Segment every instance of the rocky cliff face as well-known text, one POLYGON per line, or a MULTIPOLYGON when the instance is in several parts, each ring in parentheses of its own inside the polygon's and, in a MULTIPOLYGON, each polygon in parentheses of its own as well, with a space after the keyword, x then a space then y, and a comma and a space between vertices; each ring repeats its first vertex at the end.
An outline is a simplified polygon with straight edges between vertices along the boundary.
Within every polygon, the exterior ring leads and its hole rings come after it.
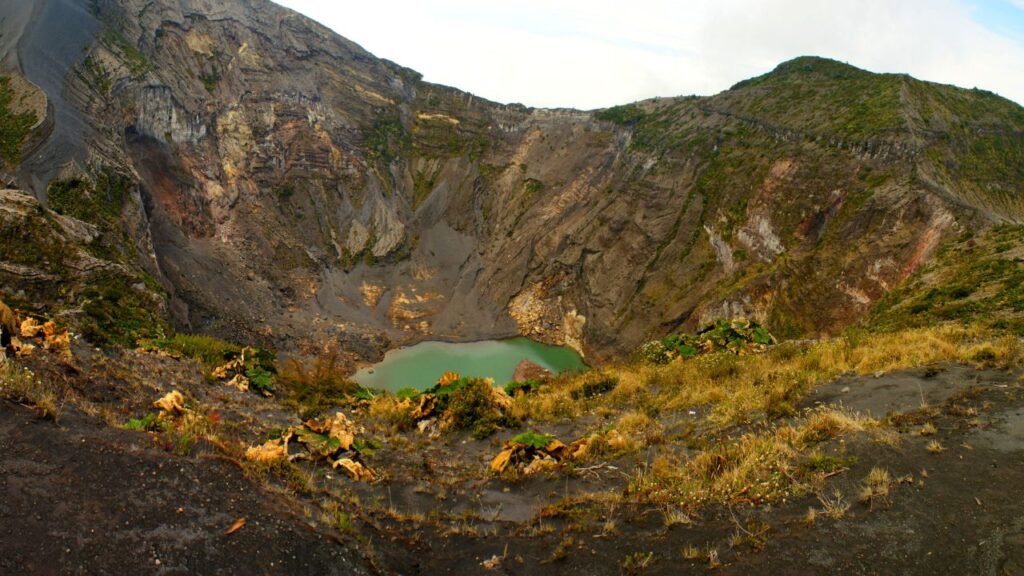
POLYGON ((965 230, 1024 217, 1024 110, 994 95, 921 82, 905 76, 871 74, 833 61, 800 58, 715 96, 653 100, 602 111, 546 110, 495 104, 454 89, 425 83, 415 72, 375 57, 312 21, 263 0, 224 3, 201 0, 34 0, 4 21, 4 42, 17 37, 17 57, 4 59, 5 73, 41 87, 49 98, 50 131, 26 136, 21 158, 7 161, 6 176, 46 201, 48 183, 61 176, 96 177, 110 169, 135 183, 119 214, 119 233, 139 252, 134 263, 165 284, 175 320, 181 327, 311 349, 329 340, 368 350, 423 338, 462 339, 524 334, 577 347, 592 355, 616 354, 667 331, 726 316, 751 315, 782 335, 826 333, 844 327, 930 258, 942 241, 965 230), (51 46, 45 78, 37 62, 41 37, 62 38, 86 51, 51 46), (57 68, 63 83, 58 91, 51 82, 57 68))

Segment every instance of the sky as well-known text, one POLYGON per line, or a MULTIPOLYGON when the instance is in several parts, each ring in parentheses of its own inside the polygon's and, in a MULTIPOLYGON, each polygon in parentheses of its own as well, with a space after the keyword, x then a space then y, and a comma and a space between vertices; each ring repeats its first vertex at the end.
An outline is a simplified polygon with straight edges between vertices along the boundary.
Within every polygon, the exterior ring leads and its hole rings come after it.
POLYGON ((511 3, 480 0, 274 0, 315 19, 378 56, 419 71, 427 81, 453 86, 495 101, 541 107, 599 108, 658 96, 713 95, 744 79, 768 72, 780 62, 802 55, 825 56, 876 72, 905 72, 923 80, 987 89, 1024 104, 1024 0, 519 0, 511 3))

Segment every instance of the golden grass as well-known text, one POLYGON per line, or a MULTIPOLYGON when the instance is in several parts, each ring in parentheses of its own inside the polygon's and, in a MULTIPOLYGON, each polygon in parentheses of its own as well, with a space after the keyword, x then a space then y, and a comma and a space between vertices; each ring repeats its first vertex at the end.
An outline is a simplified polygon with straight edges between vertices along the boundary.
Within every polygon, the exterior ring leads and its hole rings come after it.
POLYGON ((643 412, 632 410, 621 415, 618 419, 614 428, 627 437, 639 439, 642 446, 646 446, 660 444, 664 441, 663 431, 663 427, 660 422, 652 418, 643 412))
POLYGON ((810 412, 800 430, 800 442, 805 445, 809 445, 854 432, 861 432, 870 427, 879 425, 876 421, 859 417, 850 413, 834 409, 821 409, 810 412))
POLYGON ((409 403, 405 403, 393 396, 385 395, 374 396, 370 402, 369 413, 373 420, 378 420, 384 423, 383 431, 388 432, 399 432, 411 429, 414 425, 409 403))
POLYGON ((720 353, 672 363, 665 366, 636 363, 608 366, 602 370, 620 381, 616 389, 595 398, 574 400, 570 392, 579 387, 578 377, 559 378, 538 393, 517 397, 513 410, 519 417, 537 420, 553 420, 576 417, 588 411, 615 406, 622 410, 642 410, 657 409, 678 410, 706 406, 711 407, 710 420, 721 425, 748 422, 761 413, 773 417, 794 415, 800 398, 812 389, 845 373, 872 374, 919 367, 945 361, 968 363, 980 367, 1012 367, 1021 365, 1024 351, 1018 339, 998 336, 984 328, 952 324, 881 334, 851 332, 847 335, 806 345, 782 344, 762 354, 741 356, 720 353))
POLYGON ((713 443, 708 449, 682 461, 675 461, 665 456, 659 457, 649 467, 638 470, 632 479, 628 491, 637 500, 656 503, 678 503, 686 507, 694 507, 714 503, 761 503, 774 501, 796 494, 806 493, 824 478, 824 473, 806 465, 808 449, 821 442, 852 433, 861 432, 878 426, 878 422, 830 408, 813 411, 796 423, 773 427, 713 443))

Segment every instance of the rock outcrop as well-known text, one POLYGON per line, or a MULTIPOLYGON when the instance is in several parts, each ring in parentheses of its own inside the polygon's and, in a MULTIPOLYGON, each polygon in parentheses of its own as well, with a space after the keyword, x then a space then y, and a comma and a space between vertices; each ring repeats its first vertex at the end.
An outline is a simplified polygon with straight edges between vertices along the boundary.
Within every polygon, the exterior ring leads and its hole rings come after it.
POLYGON ((529 380, 539 380, 547 378, 551 376, 551 372, 543 367, 524 358, 515 368, 512 379, 513 382, 525 382, 529 380))

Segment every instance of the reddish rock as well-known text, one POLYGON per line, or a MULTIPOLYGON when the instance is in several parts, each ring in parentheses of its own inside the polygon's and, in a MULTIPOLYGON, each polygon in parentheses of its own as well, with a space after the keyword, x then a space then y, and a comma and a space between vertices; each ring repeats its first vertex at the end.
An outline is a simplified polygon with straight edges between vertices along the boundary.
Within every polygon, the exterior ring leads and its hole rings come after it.
POLYGON ((529 380, 538 380, 545 379, 551 376, 551 372, 541 366, 524 358, 517 366, 513 375, 513 381, 518 382, 523 382, 529 380))

